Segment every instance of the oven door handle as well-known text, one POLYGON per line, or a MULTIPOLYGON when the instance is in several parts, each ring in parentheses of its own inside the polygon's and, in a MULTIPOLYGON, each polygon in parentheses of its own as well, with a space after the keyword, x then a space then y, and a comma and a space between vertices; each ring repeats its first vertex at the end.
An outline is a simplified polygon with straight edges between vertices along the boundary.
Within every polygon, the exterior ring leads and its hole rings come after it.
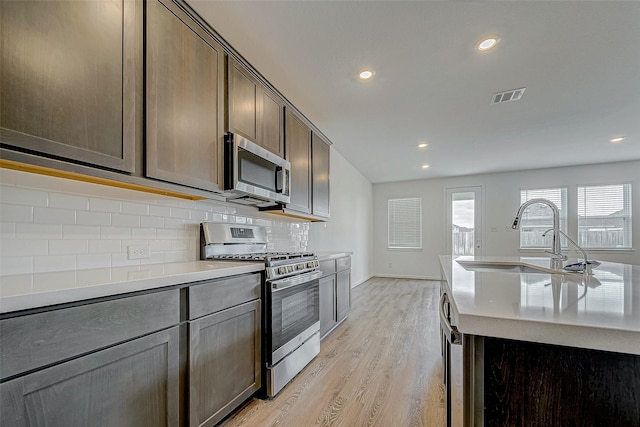
POLYGON ((456 345, 462 345, 462 335, 455 326, 451 325, 451 324, 445 311, 445 305, 450 304, 446 293, 443 293, 440 298, 439 309, 440 317, 440 321, 441 327, 445 333, 446 338, 451 344, 456 345))
POLYGON ((291 276, 281 279, 269 282, 272 292, 276 292, 281 290, 300 285, 319 278, 322 276, 322 272, 320 270, 311 272, 298 275, 291 276))

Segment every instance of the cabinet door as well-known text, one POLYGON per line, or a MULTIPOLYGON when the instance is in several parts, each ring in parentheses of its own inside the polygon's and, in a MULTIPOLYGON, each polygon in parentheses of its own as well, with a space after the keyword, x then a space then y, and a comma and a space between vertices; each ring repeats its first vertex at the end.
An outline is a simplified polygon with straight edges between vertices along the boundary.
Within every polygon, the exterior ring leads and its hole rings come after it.
POLYGON ((258 144, 281 157, 284 157, 284 104, 281 98, 261 85, 260 88, 259 133, 258 144))
POLYGON ((228 98, 229 130, 249 138, 257 144, 279 156, 284 157, 284 122, 283 117, 284 103, 281 98, 262 84, 241 64, 229 56, 228 65, 228 98))
POLYGON ((330 331, 337 324, 336 309, 336 275, 332 273, 332 275, 324 277, 319 280, 320 332, 320 336, 322 337, 330 331))
POLYGON ((213 426, 259 389, 261 385, 261 349, 260 345, 261 321, 261 300, 256 300, 194 320, 189 322, 189 393, 190 397, 189 408, 190 427, 213 426))
POLYGON ((221 167, 223 134, 224 56, 223 48, 169 0, 164 1, 152 0, 147 2, 146 52, 147 66, 147 109, 146 113, 147 145, 147 176, 183 185, 214 191, 221 188, 221 167))
POLYGON ((330 215, 329 205, 330 189, 330 146, 325 142, 316 134, 312 132, 312 206, 314 215, 328 218, 330 215))
POLYGON ((285 122, 286 159, 291 163, 291 186, 290 203, 286 206, 290 209, 303 213, 311 213, 311 132, 308 126, 301 121, 291 110, 287 110, 285 122))
POLYGON ((229 130, 242 135, 251 140, 257 143, 258 137, 258 83, 244 67, 230 56, 228 59, 228 90, 229 98, 228 102, 229 114, 229 130))
POLYGON ((350 270, 345 270, 337 273, 336 297, 337 313, 337 320, 340 321, 347 317, 347 315, 350 309, 351 289, 350 284, 350 270))
POLYGON ((1 400, 0 425, 16 427, 58 426, 73 427, 97 426, 114 427, 179 426, 179 341, 178 326, 63 363, 4 383, 0 385, 0 396, 1 400))
POLYGON ((107 168, 129 172, 133 172, 136 132, 136 95, 141 92, 135 73, 141 66, 141 44, 136 43, 136 31, 142 27, 142 2, 118 0, 80 1, 0 1, 0 32, 2 43, 0 65, 0 141, 11 146, 107 168))

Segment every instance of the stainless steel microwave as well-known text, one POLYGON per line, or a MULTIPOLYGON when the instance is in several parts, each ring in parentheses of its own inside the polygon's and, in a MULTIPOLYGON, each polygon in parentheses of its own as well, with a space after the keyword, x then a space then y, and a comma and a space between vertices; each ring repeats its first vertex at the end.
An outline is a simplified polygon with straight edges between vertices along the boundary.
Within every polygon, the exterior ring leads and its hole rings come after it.
POLYGON ((272 206, 278 204, 287 204, 290 200, 290 188, 291 166, 290 162, 263 148, 239 134, 229 132, 225 135, 224 146, 224 188, 227 199, 239 203, 258 206, 272 206))

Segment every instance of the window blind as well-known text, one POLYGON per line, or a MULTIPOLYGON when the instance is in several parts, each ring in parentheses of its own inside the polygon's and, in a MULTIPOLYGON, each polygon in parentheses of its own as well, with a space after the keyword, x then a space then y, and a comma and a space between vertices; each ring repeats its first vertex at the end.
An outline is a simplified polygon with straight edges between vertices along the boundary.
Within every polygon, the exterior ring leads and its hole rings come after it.
POLYGON ((402 199, 388 199, 388 248, 399 249, 422 249, 422 198, 404 198, 402 199))
MULTIPOLYGON (((546 237, 541 236, 546 230, 553 227, 553 210, 544 204, 535 204, 528 207, 525 211, 520 221, 520 248, 524 249, 539 248, 543 248, 547 249, 551 247, 553 239, 552 233, 548 233, 546 237)), ((537 189, 521 190, 521 197, 520 204, 532 199, 539 198, 546 199, 554 203, 558 208, 560 212, 560 228, 563 232, 567 233, 567 187, 561 188, 537 189)), ((561 244, 564 248, 567 246, 566 238, 562 237, 561 244)))
POLYGON ((578 244, 584 248, 619 249, 627 249, 632 248, 632 223, 631 200, 632 189, 630 184, 591 186, 578 187, 578 244))

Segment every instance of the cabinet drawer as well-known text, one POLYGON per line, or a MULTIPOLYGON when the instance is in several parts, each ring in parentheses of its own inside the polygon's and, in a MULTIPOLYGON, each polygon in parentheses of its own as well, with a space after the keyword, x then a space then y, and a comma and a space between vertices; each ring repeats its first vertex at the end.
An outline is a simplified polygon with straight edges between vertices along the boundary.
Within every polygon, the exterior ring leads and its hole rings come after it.
POLYGON ((3 378, 48 365, 175 325, 179 323, 180 303, 178 289, 123 298, 5 319, 0 321, 0 339, 1 345, 0 371, 3 378))
POLYGON ((231 278, 211 281, 201 284, 189 287, 188 293, 189 309, 189 319, 193 319, 222 310, 253 300, 260 298, 260 293, 261 278, 260 274, 238 276, 231 278))
POLYGON ((334 259, 330 260, 320 261, 319 266, 323 277, 328 275, 335 274, 336 272, 336 263, 334 259))
POLYGON ((351 258, 352 257, 349 256, 345 257, 339 258, 336 260, 337 270, 338 272, 343 270, 350 269, 351 265, 351 258))

